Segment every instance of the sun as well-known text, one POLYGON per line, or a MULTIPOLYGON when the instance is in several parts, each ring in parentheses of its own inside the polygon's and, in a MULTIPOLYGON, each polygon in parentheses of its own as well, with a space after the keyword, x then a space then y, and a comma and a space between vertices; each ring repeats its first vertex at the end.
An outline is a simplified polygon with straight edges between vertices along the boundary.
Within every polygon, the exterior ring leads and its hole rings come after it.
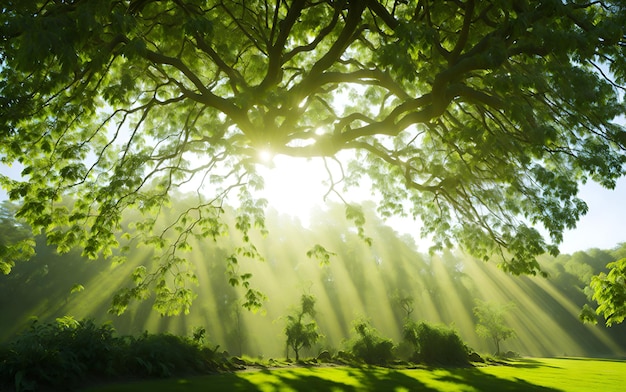
POLYGON ((259 196, 268 200, 269 205, 280 213, 287 214, 299 219, 303 225, 308 226, 312 209, 323 206, 329 189, 328 183, 329 175, 321 158, 306 159, 289 157, 280 155, 273 156, 270 151, 259 151, 259 158, 265 165, 259 165, 257 170, 264 180, 265 186, 259 196))
POLYGON ((271 163, 273 159, 273 153, 268 149, 263 149, 258 152, 258 158, 261 163, 266 164, 266 165, 271 163))

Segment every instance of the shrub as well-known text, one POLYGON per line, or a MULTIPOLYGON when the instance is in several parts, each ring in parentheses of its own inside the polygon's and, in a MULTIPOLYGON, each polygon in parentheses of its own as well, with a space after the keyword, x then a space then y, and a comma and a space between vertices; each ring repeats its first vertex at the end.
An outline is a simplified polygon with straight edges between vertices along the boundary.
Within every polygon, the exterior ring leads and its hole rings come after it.
POLYGON ((7 345, 3 351, 0 364, 0 379, 3 384, 13 385, 17 391, 35 390, 41 385, 66 388, 85 378, 87 374, 111 374, 113 370, 113 358, 111 354, 118 341, 113 336, 113 328, 109 325, 96 326, 90 319, 80 322, 67 317, 48 324, 41 324, 35 321, 30 328, 7 345))
POLYGON ((417 323, 410 321, 404 325, 404 339, 412 344, 415 350, 414 359, 427 364, 434 365, 463 365, 468 364, 468 360, 469 351, 467 347, 454 329, 441 326, 436 326, 423 322, 417 323))
POLYGON ((124 361, 128 370, 134 375, 153 377, 168 377, 174 374, 206 371, 216 367, 215 352, 201 345, 193 339, 169 334, 149 334, 145 332, 139 337, 125 337, 126 347, 124 353, 124 361))
POLYGON ((354 356, 368 364, 375 364, 384 365, 393 359, 393 342, 389 339, 381 337, 376 329, 367 321, 360 320, 355 323, 354 328, 357 334, 351 345, 351 351, 354 356))
POLYGON ((47 324, 33 323, 30 328, 0 349, 0 391, 6 386, 17 391, 33 391, 42 388, 51 388, 55 390, 64 390, 71 389, 92 376, 120 377, 133 376, 161 377, 196 372, 206 372, 213 371, 220 367, 216 360, 215 351, 202 346, 199 339, 183 337, 167 334, 151 334, 145 333, 139 337, 116 337, 113 327, 107 324, 98 326, 91 320, 77 321, 72 318, 66 317, 47 324))

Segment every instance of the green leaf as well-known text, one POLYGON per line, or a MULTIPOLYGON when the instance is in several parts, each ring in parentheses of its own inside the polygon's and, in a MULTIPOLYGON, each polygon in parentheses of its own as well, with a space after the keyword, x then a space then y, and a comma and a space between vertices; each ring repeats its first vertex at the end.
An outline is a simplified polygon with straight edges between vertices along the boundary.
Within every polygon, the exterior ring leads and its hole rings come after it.
POLYGON ((80 284, 74 284, 71 289, 70 292, 72 294, 84 291, 84 286, 80 284))

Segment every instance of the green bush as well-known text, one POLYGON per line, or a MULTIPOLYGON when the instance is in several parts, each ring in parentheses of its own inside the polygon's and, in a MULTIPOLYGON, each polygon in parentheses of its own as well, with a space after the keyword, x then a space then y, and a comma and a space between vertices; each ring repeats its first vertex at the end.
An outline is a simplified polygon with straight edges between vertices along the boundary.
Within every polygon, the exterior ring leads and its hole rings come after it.
POLYGON ((375 364, 382 365, 386 364, 393 359, 393 342, 389 339, 381 337, 376 329, 367 321, 360 320, 355 323, 354 328, 357 334, 350 345, 351 353, 357 358, 368 364, 375 364))
POLYGON ((111 355, 118 343, 117 339, 113 337, 113 328, 108 325, 97 326, 90 320, 79 322, 70 318, 58 319, 55 323, 43 324, 34 321, 30 328, 7 345, 2 352, 0 359, 0 379, 3 384, 13 385, 17 391, 36 390, 41 385, 66 388, 82 380, 89 374, 98 374, 109 375, 113 370, 114 359, 111 355))
POLYGON ((151 334, 145 333, 139 337, 116 337, 113 327, 107 324, 98 326, 90 320, 78 321, 67 317, 48 324, 33 323, 30 328, 0 349, 0 391, 4 386, 19 391, 33 391, 43 388, 51 388, 55 390, 68 390, 95 377, 160 377, 197 372, 207 372, 214 371, 220 366, 215 359, 215 351, 202 346, 198 340, 167 334, 151 334))
POLYGON ((464 365, 469 363, 469 350, 458 334, 454 329, 442 326, 435 326, 424 322, 416 323, 411 321, 404 324, 404 336, 405 340, 412 344, 415 350, 414 359, 420 362, 431 365, 464 365))
POLYGON ((125 338, 124 362, 132 375, 155 377, 167 377, 181 373, 200 372, 216 368, 215 353, 192 339, 170 334, 151 334, 145 333, 138 338, 130 337, 125 338))

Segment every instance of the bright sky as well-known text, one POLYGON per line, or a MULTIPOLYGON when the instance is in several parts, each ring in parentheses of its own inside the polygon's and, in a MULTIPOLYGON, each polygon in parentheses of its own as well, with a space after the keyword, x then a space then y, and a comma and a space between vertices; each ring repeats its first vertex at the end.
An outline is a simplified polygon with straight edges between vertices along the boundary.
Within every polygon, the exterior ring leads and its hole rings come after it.
POLYGON ((589 213, 580 220, 576 229, 564 233, 564 242, 561 248, 562 253, 572 253, 578 250, 584 250, 594 247, 602 249, 609 249, 621 243, 626 241, 626 178, 622 177, 614 190, 608 190, 593 182, 587 184, 582 187, 579 196, 588 203, 589 213))

